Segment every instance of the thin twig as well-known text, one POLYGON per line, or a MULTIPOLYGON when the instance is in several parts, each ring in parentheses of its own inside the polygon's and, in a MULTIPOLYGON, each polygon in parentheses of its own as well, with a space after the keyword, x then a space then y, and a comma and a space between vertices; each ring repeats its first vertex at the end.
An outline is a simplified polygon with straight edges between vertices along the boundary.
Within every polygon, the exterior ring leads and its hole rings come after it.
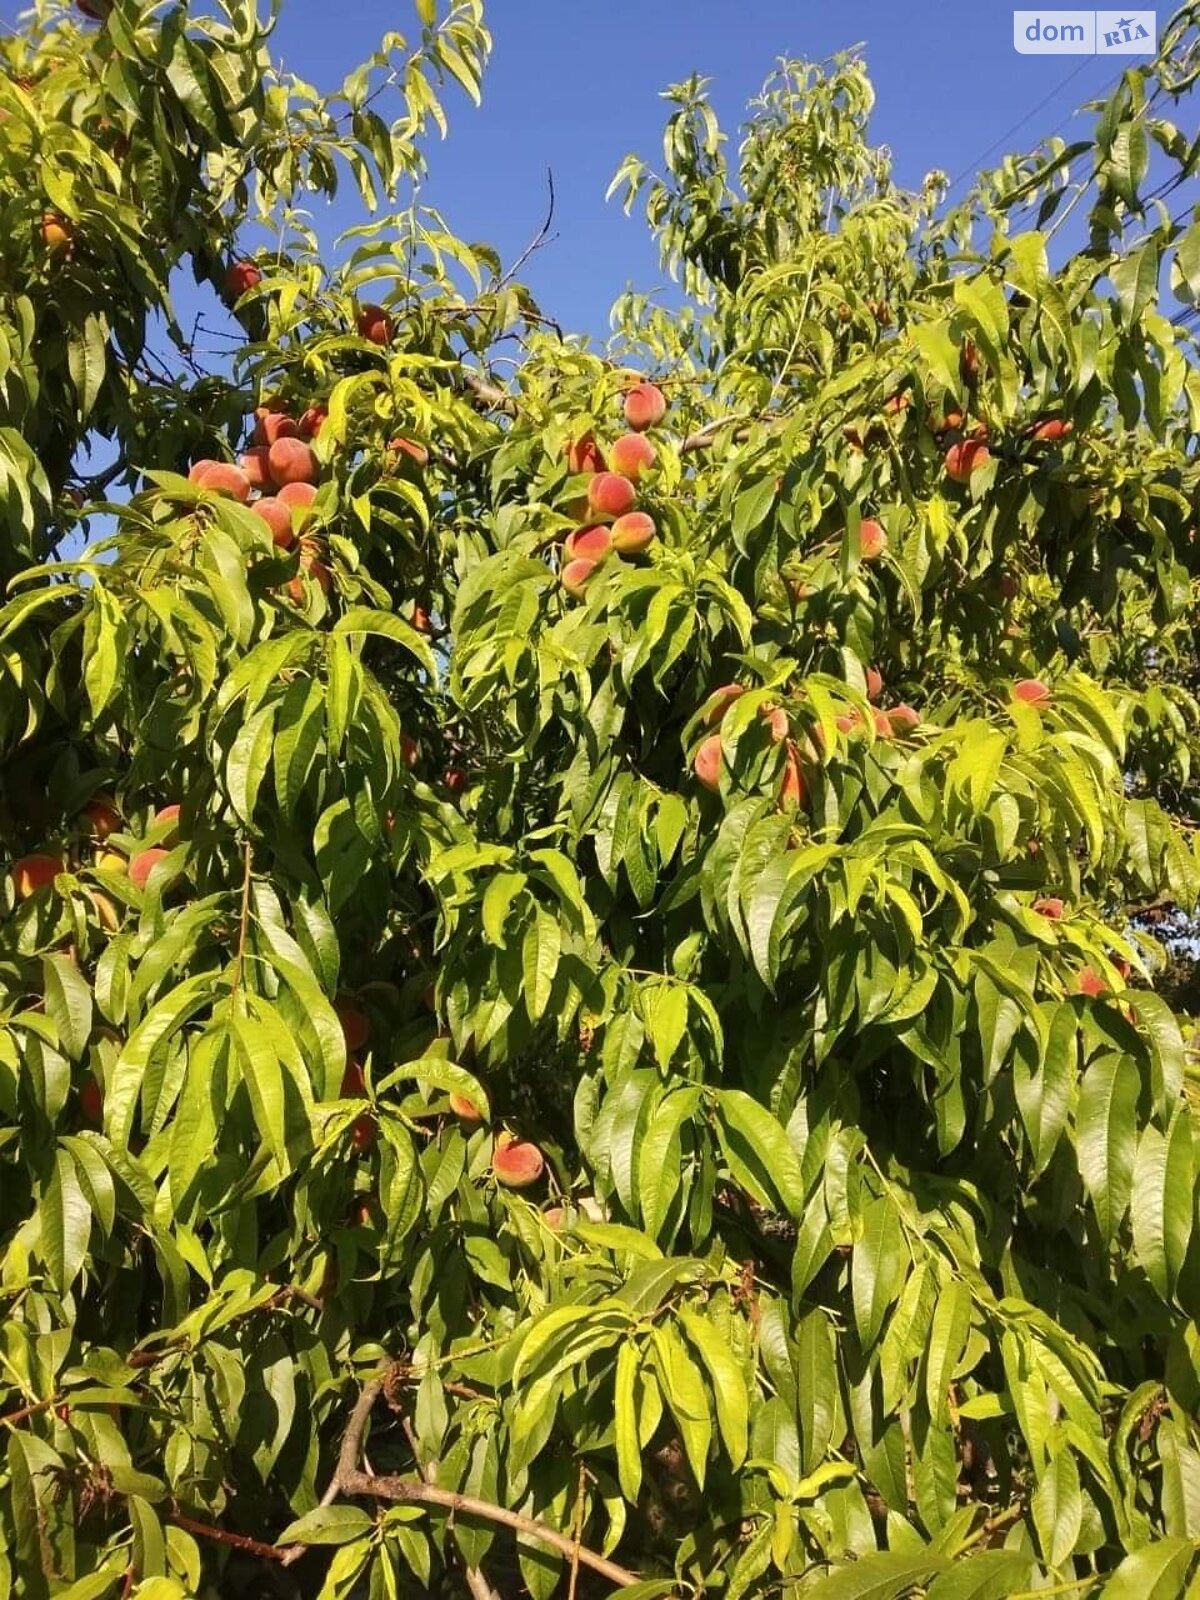
POLYGON ((198 1537, 209 1539, 263 1559, 285 1562, 291 1547, 282 1547, 195 1521, 180 1512, 168 1512, 164 1520, 198 1537))
POLYGON ((548 207, 546 216, 538 232, 506 272, 495 280, 494 288, 498 290, 513 280, 527 260, 550 240, 550 230, 555 210, 555 193, 552 169, 547 167, 548 207))
POLYGON ((576 1595, 581 1555, 582 1532, 585 1504, 586 1467, 580 1462, 573 1522, 572 1552, 568 1594, 568 1600, 576 1600, 576 1595))
POLYGON ((29 1418, 62 1403, 64 1398, 61 1394, 27 1405, 7 1414, 0 1416, 0 1425, 15 1427, 29 1418))

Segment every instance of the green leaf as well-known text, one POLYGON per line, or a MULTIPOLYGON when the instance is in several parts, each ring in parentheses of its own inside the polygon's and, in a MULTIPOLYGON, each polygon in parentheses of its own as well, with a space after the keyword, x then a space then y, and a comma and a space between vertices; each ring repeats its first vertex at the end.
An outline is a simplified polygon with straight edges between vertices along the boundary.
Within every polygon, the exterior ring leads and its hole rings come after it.
POLYGON ((1127 1556, 1099 1592, 1101 1600, 1180 1600, 1188 1572, 1196 1553, 1196 1545, 1191 1539, 1169 1538, 1157 1541, 1127 1556))
POLYGON ((637 1386, 641 1357, 640 1347, 630 1338, 622 1343, 618 1352, 615 1379, 615 1439, 619 1480, 622 1493, 630 1504, 636 1505, 640 1494, 642 1478, 642 1460, 638 1426, 637 1386))
POLYGON ((54 1025, 61 1045, 70 1058, 77 1060, 83 1055, 91 1035, 93 1012, 91 988, 74 961, 67 955, 54 954, 42 957, 44 992, 46 1011, 54 1025))
POLYGON ((56 1152, 48 1177, 42 1186, 37 1211, 40 1228, 41 1251, 52 1280, 60 1293, 65 1295, 79 1274, 86 1256, 92 1221, 92 1211, 78 1178, 74 1161, 68 1151, 60 1147, 56 1152))
POLYGON ((833 1567, 819 1585, 820 1600, 895 1600, 945 1568, 947 1562, 933 1555, 918 1556, 905 1552, 871 1553, 850 1564, 833 1567))
POLYGON ((1079 1473, 1073 1454, 1064 1445, 1052 1458, 1044 1470, 1032 1498, 1031 1507, 1043 1556, 1052 1568, 1061 1569, 1072 1554, 1082 1529, 1083 1505, 1079 1473))
POLYGON ((398 644, 416 658, 434 684, 438 679, 437 664, 428 640, 408 622, 395 614, 360 605, 349 606, 333 629, 335 635, 355 635, 366 634, 379 636, 398 644))
POLYGON ((715 1401, 718 1425, 731 1466, 736 1470, 745 1459, 748 1439, 749 1396, 742 1368, 734 1358, 725 1339, 709 1320, 682 1308, 677 1313, 678 1320, 690 1343, 694 1345, 708 1371, 715 1401))
POLYGON ((991 1549, 979 1551, 964 1559, 956 1560, 949 1569, 938 1576, 928 1590, 926 1600, 1008 1600, 1009 1596, 1031 1587, 1036 1565, 1031 1556, 1018 1550, 991 1549))
POLYGON ((374 1525, 370 1516, 360 1508, 342 1504, 336 1504, 316 1508, 287 1526, 277 1537, 278 1545, 299 1544, 309 1546, 346 1544, 369 1535, 374 1525))
POLYGON ((1158 1293, 1166 1300, 1173 1294, 1187 1255, 1195 1212, 1196 1176, 1191 1113, 1186 1106, 1178 1108, 1166 1136, 1153 1126, 1146 1127, 1139 1144, 1133 1172, 1131 1214, 1136 1256, 1158 1293))
POLYGON ((552 992, 561 953, 561 933, 558 922, 539 907, 536 911, 525 936, 522 958, 525 984, 524 999, 531 1020, 538 1021, 544 1014, 552 992))
POLYGON ((749 1095, 739 1090, 718 1091, 716 1128, 722 1149, 735 1180, 747 1187, 762 1204, 771 1205, 776 1195, 789 1215, 798 1220, 804 1213, 805 1190, 799 1162, 789 1142, 786 1131, 772 1115, 749 1095))
POLYGON ((934 1427, 944 1427, 949 1420, 949 1388, 965 1349, 971 1326, 972 1300, 967 1284, 961 1278, 954 1278, 938 1295, 931 1323, 926 1361, 926 1400, 934 1427))
POLYGON ((856 1328, 865 1351, 870 1351, 880 1335, 887 1312, 899 1295, 912 1263, 900 1217, 893 1202, 886 1196, 871 1201, 864 1209, 861 1234, 854 1243, 851 1267, 851 1286, 856 1328))
POLYGON ((1140 1086, 1137 1068, 1128 1057, 1109 1054, 1094 1062, 1083 1078, 1078 1112, 1077 1143, 1079 1169, 1091 1197, 1102 1236, 1107 1242, 1113 1239, 1125 1214, 1131 1194, 1136 1145, 1136 1114, 1140 1086))

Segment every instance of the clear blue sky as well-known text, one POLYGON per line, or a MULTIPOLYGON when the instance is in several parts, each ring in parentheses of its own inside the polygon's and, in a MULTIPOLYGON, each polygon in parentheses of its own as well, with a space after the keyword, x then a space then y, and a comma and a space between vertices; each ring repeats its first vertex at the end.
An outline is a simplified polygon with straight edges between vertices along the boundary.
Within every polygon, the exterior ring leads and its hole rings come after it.
MULTIPOLYGON (((568 329, 604 338, 611 303, 628 285, 652 290, 660 281, 656 254, 639 214, 628 217, 604 192, 624 156, 632 150, 657 165, 667 107, 659 92, 694 71, 709 76, 721 124, 735 142, 747 102, 783 54, 818 60, 861 42, 878 95, 872 137, 893 150, 898 181, 912 187, 934 166, 961 180, 952 193, 958 198, 981 162, 994 163, 1007 151, 1028 148, 1049 131, 1070 134, 1073 109, 1112 84, 1124 62, 1092 56, 1027 56, 1012 49, 1012 8, 987 1, 981 5, 897 4, 892 0, 578 0, 486 0, 494 50, 478 110, 454 83, 446 88, 450 137, 431 143, 428 199, 461 237, 489 242, 509 264, 535 234, 546 212, 548 166, 555 176, 555 240, 533 257, 522 274, 546 311, 568 329)), ((418 36, 413 0, 285 0, 272 48, 285 65, 322 90, 333 90, 390 29, 418 36)), ((179 321, 189 328, 197 309, 217 328, 225 321, 215 298, 180 273, 176 286, 179 321)), ((343 198, 317 221, 330 243, 341 229, 363 219, 357 186, 347 177, 343 198)), ((14 23, 22 6, 15 0, 0 0, 0 23, 14 23)), ((383 97, 375 107, 386 118, 397 110, 383 97)))
MULTIPOLYGON (((460 235, 492 242, 509 262, 535 233, 545 212, 547 166, 555 173, 557 241, 539 253, 523 274, 545 307, 568 328, 603 335, 611 303, 630 281, 645 289, 658 282, 657 262, 643 223, 603 198, 610 179, 630 149, 657 164, 667 107, 659 91, 695 70, 709 76, 722 125, 735 135, 747 103, 781 54, 820 59, 861 40, 878 94, 873 136, 893 149, 899 181, 915 187, 929 168, 940 167, 957 177, 999 142, 989 161, 1054 129, 1067 132, 1072 109, 1114 81, 1122 63, 1095 57, 1035 57, 1014 52, 1010 6, 898 4, 890 0, 691 0, 492 0, 486 9, 495 47, 479 111, 453 86, 449 92, 450 138, 432 147, 429 197, 460 235), (1015 135, 1009 131, 1044 100, 1040 108, 1015 135)), ((388 28, 409 30, 412 0, 286 0, 275 46, 287 65, 320 87, 332 87, 388 28)), ((336 213, 349 221, 357 192, 336 213)))

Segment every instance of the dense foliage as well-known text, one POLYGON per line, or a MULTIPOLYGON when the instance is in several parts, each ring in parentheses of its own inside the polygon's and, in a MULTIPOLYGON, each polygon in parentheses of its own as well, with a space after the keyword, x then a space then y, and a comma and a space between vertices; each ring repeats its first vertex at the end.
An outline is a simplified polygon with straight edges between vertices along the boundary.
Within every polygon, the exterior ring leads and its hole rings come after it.
POLYGON ((490 41, 478 0, 417 0, 415 21, 328 99, 274 67, 256 5, 46 0, 0 48, 0 845, 6 868, 0 912, 0 1592, 26 1597, 463 1594, 902 1597, 1185 1596, 1200 1584, 1200 1079, 1190 1025, 1154 989, 1165 959, 1151 919, 1190 911, 1198 894, 1200 247, 1193 80, 1200 71, 1200 12, 1190 5, 1167 26, 1157 60, 1129 63, 1082 138, 1008 160, 952 206, 942 176, 906 194, 867 137, 872 91, 860 60, 779 67, 732 151, 697 80, 675 87, 660 169, 629 159, 613 187, 646 210, 680 298, 622 300, 609 350, 563 335, 501 263, 415 198, 445 91, 477 92, 490 41), (211 284, 242 330, 233 362, 209 370, 169 299, 180 268, 211 284), (326 265, 305 210, 351 179, 372 216, 326 265))

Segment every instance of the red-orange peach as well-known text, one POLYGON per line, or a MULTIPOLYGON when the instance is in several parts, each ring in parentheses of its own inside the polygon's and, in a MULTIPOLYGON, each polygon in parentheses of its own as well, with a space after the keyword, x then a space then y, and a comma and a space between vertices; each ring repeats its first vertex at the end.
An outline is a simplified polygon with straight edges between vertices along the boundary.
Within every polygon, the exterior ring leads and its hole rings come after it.
POLYGON ((420 756, 420 748, 418 742, 406 733, 401 733, 400 740, 402 760, 408 769, 413 770, 418 763, 420 756))
POLYGON ((51 886, 56 875, 65 869, 61 858, 45 853, 34 853, 18 859, 12 866, 11 875, 17 897, 23 899, 51 886))
POLYGON ((594 525, 573 531, 564 542, 563 553, 568 562, 580 559, 598 564, 606 559, 613 549, 613 540, 608 526, 594 525))
POLYGON ((639 433, 629 433, 618 438, 609 450, 609 470, 636 482, 644 469, 652 468, 657 458, 657 452, 649 440, 639 433))
POLYGON ((954 443, 947 450, 945 456, 945 469, 948 476, 954 481, 960 483, 968 483, 973 473, 986 465, 991 460, 990 451, 982 440, 969 439, 954 443))
POLYGON ((351 1003, 338 1001, 334 1007, 342 1028, 347 1051, 353 1053, 362 1049, 370 1037, 370 1023, 365 1014, 351 1003))
POLYGON ((634 511, 617 518, 611 529, 613 547, 621 554, 630 555, 643 551, 651 544, 656 536, 656 526, 652 518, 644 512, 634 511))
POLYGON ((902 703, 887 712, 894 732, 908 731, 920 725, 921 719, 919 713, 907 703, 902 703))
POLYGON ((578 598, 582 597, 587 584, 597 569, 597 562, 578 558, 568 562, 563 568, 560 574, 560 581, 563 588, 574 597, 578 598))
POLYGON ((1108 992, 1108 985, 1100 974, 1088 964, 1080 970, 1077 976, 1077 992, 1093 998, 1102 996, 1108 992))
POLYGON ((318 473, 317 458, 309 445, 295 437, 278 438, 270 447, 268 460, 271 479, 282 488, 293 483, 314 483, 318 473))
POLYGON ((1048 704, 1052 698, 1050 687, 1038 679, 1023 679, 1016 682, 1013 687, 1013 698, 1026 704, 1038 706, 1048 704))
POLYGON ((667 409, 667 401, 661 390, 652 383, 643 380, 627 391, 624 401, 624 416, 629 427, 638 432, 657 425, 663 420, 667 409))
POLYGON ((198 484, 208 470, 221 464, 213 458, 201 458, 192 465, 188 473, 188 481, 194 484, 198 484))
POLYGON ((876 667, 869 667, 866 671, 865 677, 867 697, 872 701, 876 701, 882 693, 883 685, 882 676, 876 667))
POLYGON ((711 705, 705 719, 708 726, 713 727, 720 723, 732 704, 746 692, 744 686, 734 683, 718 687, 710 697, 711 705))
POLYGON ((300 437, 308 439, 317 437, 329 415, 325 406, 310 406, 302 414, 298 422, 298 432, 300 437))
POLYGON ((254 489, 263 490, 271 483, 268 460, 269 447, 260 444, 249 449, 239 457, 239 466, 254 489))
POLYGON ((463 1095, 451 1092, 449 1096, 449 1105, 452 1112, 465 1122, 478 1122, 482 1120, 482 1114, 472 1101, 463 1095))
POLYGON ((85 1121, 94 1126, 100 1126, 103 1120, 104 1096, 101 1086, 94 1076, 89 1075, 80 1086, 79 1097, 80 1113, 85 1121))
POLYGON ((1034 902, 1032 910, 1050 920, 1059 920, 1064 916, 1065 906, 1063 900, 1057 897, 1043 897, 1034 902))
POLYGON ((862 560, 872 560, 878 558, 887 547, 887 535, 881 525, 873 519, 864 519, 859 527, 860 552, 862 560))
POLYGON ((357 331, 361 337, 380 345, 385 345, 391 342, 393 331, 391 319, 381 306, 368 302, 360 308, 357 317, 357 331))
POLYGON ((199 487, 203 490, 229 496, 244 504, 249 500, 252 491, 250 482, 245 473, 237 466, 227 463, 214 463, 197 480, 199 487))
POLYGON ((492 1170, 497 1180, 508 1188, 524 1188, 536 1183, 541 1177, 545 1168, 545 1160, 537 1145, 528 1141, 520 1141, 506 1131, 497 1136, 493 1153, 492 1170))
POLYGON ((295 541, 290 507, 277 497, 266 497, 257 501, 252 509, 270 528, 274 544, 283 548, 290 548, 295 541))
POLYGON ((427 447, 420 443, 399 435, 390 441, 388 448, 393 451, 407 456, 419 467, 423 468, 428 464, 429 454, 427 447))
POLYGON ((698 781, 705 787, 714 792, 718 792, 723 745, 720 734, 712 734, 701 743, 694 757, 693 768, 698 781))
POLYGON ((168 850, 158 847, 151 847, 135 854, 129 861, 129 879, 138 890, 144 891, 153 870, 170 855, 168 850))
POLYGON ((262 272, 252 261, 240 261, 231 265, 225 273, 224 284, 227 296, 235 301, 262 282, 262 272))
POLYGON ((789 742, 779 792, 779 803, 785 808, 799 807, 804 804, 807 794, 806 784, 797 746, 794 742, 789 742))
POLYGON ((347 1063, 340 1086, 340 1098, 362 1098, 366 1096, 367 1088, 365 1077, 361 1065, 356 1061, 352 1059, 347 1063))
POLYGON ((119 828, 121 819, 113 798, 107 794, 97 794, 85 806, 82 815, 86 821, 91 837, 102 840, 119 828))
POLYGON ((74 234, 71 224, 64 218, 56 213, 48 212, 43 216, 41 224, 41 236, 50 257, 57 263, 69 262, 74 254, 74 234))
POLYGON ((294 419, 285 413, 273 410, 265 405, 256 409, 253 436, 253 445, 269 447, 280 439, 298 436, 298 426, 294 419))
POLYGON ((1036 440, 1054 443, 1060 442, 1073 432, 1073 425, 1071 421, 1060 418, 1050 418, 1039 423, 1033 428, 1032 437, 1036 440))
POLYGON ((630 479, 616 473, 608 471, 596 474, 591 480, 588 487, 588 504, 592 511, 602 517, 618 518, 632 510, 636 502, 636 491, 630 479))
POLYGON ((377 1138, 377 1127, 374 1117, 364 1114, 356 1119, 352 1126, 351 1133, 351 1141, 353 1149, 360 1154, 368 1153, 374 1146, 377 1138))
POLYGON ((586 472, 597 472, 604 471, 606 467, 604 455, 590 431, 581 435, 579 439, 568 444, 566 448, 566 457, 568 470, 573 476, 586 472))

